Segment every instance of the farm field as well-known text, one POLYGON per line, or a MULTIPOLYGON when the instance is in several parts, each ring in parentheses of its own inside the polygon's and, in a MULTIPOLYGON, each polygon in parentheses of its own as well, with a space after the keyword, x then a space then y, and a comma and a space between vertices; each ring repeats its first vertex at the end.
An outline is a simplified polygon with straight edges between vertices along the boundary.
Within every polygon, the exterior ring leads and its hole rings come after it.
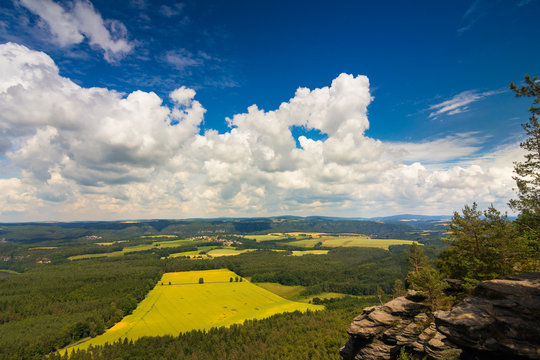
POLYGON ((396 239, 374 239, 361 235, 357 236, 342 236, 338 237, 334 236, 324 236, 317 238, 294 241, 287 243, 289 245, 310 248, 308 247, 313 247, 320 242, 324 247, 374 247, 386 249, 392 245, 411 244, 415 241, 396 239))
POLYGON ((265 289, 279 296, 291 300, 296 301, 300 301, 304 298, 299 294, 307 287, 299 285, 283 285, 278 283, 265 282, 261 283, 255 283, 256 285, 265 289))
MULTIPOLYGON (((110 257, 121 256, 128 253, 143 251, 149 250, 155 248, 163 248, 174 247, 180 245, 194 243, 194 244, 198 243, 188 239, 178 239, 180 240, 160 241, 154 242, 151 244, 145 244, 130 246, 123 248, 123 250, 106 253, 88 254, 76 255, 67 258, 70 260, 75 260, 95 258, 104 257, 110 257)), ((98 243, 98 245, 112 245, 123 241, 119 241, 114 243, 98 243)))
POLYGON ((208 252, 207 254, 213 257, 217 257, 228 256, 238 255, 247 252, 254 251, 257 249, 245 249, 239 250, 232 248, 222 248, 218 249, 215 249, 208 252))
POLYGON ((258 242, 276 240, 282 240, 288 238, 282 234, 266 234, 264 235, 245 235, 245 238, 255 240, 258 242))
POLYGON ((327 254, 329 250, 306 250, 302 251, 292 251, 292 256, 297 256, 310 255, 323 255, 327 254))
POLYGON ((302 303, 292 302, 247 281, 237 282, 230 282, 230 278, 237 278, 236 274, 226 269, 213 270, 166 273, 154 288, 132 313, 103 334, 94 338, 65 350, 69 352, 79 349, 85 349, 92 345, 99 345, 116 341, 121 338, 136 339, 145 336, 174 335, 195 329, 207 330, 213 327, 220 327, 242 322, 247 319, 260 319, 284 312, 314 310, 321 310, 325 307, 302 303), (204 284, 199 284, 199 278, 204 278, 204 284))
MULTIPOLYGON (((302 291, 307 288, 304 286, 296 286, 284 285, 277 283, 262 282, 264 283, 256 283, 256 285, 261 287, 273 293, 282 297, 290 300, 299 302, 308 303, 314 299, 314 298, 325 299, 341 298, 346 296, 350 296, 359 297, 357 296, 332 292, 325 292, 313 295, 305 296, 300 295, 302 291)), ((373 296, 367 296, 367 298, 371 298, 373 296)))
POLYGON ((174 258, 184 256, 204 256, 202 257, 207 258, 209 257, 205 254, 199 254, 201 253, 199 252, 212 250, 218 248, 218 246, 202 246, 197 248, 197 250, 184 252, 170 254, 168 258, 174 258))

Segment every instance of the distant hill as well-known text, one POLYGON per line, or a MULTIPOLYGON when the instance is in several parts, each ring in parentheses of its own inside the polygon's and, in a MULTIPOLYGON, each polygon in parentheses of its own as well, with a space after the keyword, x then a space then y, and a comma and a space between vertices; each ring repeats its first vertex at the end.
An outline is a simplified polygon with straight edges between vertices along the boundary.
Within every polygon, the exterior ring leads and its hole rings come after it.
POLYGON ((100 221, 88 222, 53 222, 9 223, 0 224, 0 237, 8 241, 23 243, 33 243, 50 240, 67 240, 95 235, 104 236, 112 240, 127 239, 144 235, 171 234, 186 236, 201 234, 261 234, 273 232, 296 232, 355 233, 368 235, 375 238, 418 239, 418 230, 427 230, 442 231, 450 218, 443 216, 401 215, 363 219, 316 216, 303 217, 293 216, 285 216, 262 218, 227 218, 205 219, 163 220, 100 221))

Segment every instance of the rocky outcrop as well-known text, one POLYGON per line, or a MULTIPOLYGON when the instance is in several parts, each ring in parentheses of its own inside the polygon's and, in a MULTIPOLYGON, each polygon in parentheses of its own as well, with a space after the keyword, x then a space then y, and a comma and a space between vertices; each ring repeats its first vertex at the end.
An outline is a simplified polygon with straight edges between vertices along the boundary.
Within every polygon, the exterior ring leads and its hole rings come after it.
POLYGON ((439 359, 540 359, 540 273, 532 273, 496 280, 484 281, 474 290, 473 294, 447 311, 438 311, 432 314, 424 303, 425 298, 415 291, 409 291, 406 296, 397 298, 383 305, 366 308, 360 315, 354 318, 347 332, 350 336, 349 340, 339 351, 344 360, 358 360, 363 359, 376 360, 395 359, 403 348, 410 354, 418 358, 439 359))

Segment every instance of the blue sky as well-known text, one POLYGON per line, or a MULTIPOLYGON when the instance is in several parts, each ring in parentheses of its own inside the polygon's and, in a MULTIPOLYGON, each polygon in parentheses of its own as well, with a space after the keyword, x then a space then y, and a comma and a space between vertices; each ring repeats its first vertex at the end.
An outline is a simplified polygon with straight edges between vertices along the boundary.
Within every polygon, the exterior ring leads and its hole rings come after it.
POLYGON ((0 123, 0 175, 9 196, 0 197, 0 220, 76 220, 206 216, 328 215, 337 216, 375 216, 401 213, 448 214, 473 201, 505 207, 512 194, 511 163, 521 156, 517 144, 523 135, 519 124, 527 120, 528 99, 516 99, 507 87, 511 81, 520 82, 525 73, 538 74, 540 53, 538 46, 540 1, 457 1, 453 2, 277 1, 92 1, 14 0, 0 4, 0 43, 4 45, 4 71, 0 123), (156 110, 137 119, 111 110, 116 106, 123 108, 130 94, 139 94, 141 107, 156 110), (329 100, 312 92, 310 99, 298 97, 297 88, 328 89, 329 100), (29 88, 45 87, 46 99, 36 101, 29 88), (9 90, 19 84, 25 91, 18 93, 16 111, 9 90), (311 119, 310 107, 325 114, 325 119, 311 119), (43 74, 27 78, 30 63, 43 74), (148 123, 168 122, 168 129, 148 127, 148 123), (108 94, 97 99, 90 89, 96 87, 108 94), (340 177, 340 181, 320 175, 327 171, 340 177), (285 102, 291 110, 273 112, 285 102), (132 135, 121 139, 111 129, 132 135), (222 158, 225 152, 247 156, 222 158), (140 196, 151 188, 156 197, 140 196), (175 99, 169 95, 177 89, 183 89, 175 99), (32 154, 31 146, 40 148, 44 152, 32 154), (246 110, 253 105, 266 112, 246 110), (35 112, 48 115, 36 121, 35 112), (336 110, 334 101, 347 103, 336 110), (84 106, 83 115, 73 115, 84 106), (107 134, 92 141, 92 135, 107 134), (64 93, 72 85, 80 88, 64 93), (321 162, 309 162, 319 155, 321 162), (288 139, 271 141, 282 135, 288 139))

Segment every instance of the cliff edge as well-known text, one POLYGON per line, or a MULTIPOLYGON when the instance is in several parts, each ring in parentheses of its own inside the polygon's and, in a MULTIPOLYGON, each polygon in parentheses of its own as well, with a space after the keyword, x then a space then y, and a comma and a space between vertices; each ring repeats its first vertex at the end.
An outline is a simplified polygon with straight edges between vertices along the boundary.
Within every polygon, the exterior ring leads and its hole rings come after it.
POLYGON ((339 351, 344 360, 375 360, 396 359, 403 350, 413 358, 441 359, 540 359, 540 273, 529 273, 506 278, 480 282, 471 295, 448 310, 431 313, 429 307, 424 304, 425 297, 411 289, 406 296, 396 298, 382 305, 365 308, 360 315, 354 318, 347 332, 350 336, 349 340, 339 351))

